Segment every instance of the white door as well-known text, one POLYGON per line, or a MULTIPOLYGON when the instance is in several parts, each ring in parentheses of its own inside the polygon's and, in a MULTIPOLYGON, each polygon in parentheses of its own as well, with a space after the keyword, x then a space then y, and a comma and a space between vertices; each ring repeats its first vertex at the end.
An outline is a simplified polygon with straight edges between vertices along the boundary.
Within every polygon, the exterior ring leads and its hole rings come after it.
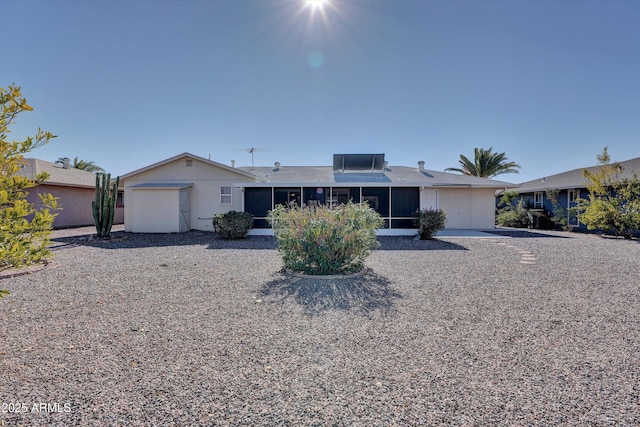
POLYGON ((179 202, 180 215, 179 219, 180 223, 179 228, 180 232, 188 231, 191 229, 190 220, 190 194, 189 189, 180 189, 179 202))

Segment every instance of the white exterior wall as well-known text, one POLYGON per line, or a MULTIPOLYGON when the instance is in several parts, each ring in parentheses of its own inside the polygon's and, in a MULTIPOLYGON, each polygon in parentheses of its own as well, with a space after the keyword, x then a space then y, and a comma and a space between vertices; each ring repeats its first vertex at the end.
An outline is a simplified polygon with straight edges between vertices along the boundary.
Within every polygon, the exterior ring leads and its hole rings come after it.
POLYGON ((474 189, 473 194, 473 198, 474 214, 472 218, 472 229, 491 229, 495 228, 495 214, 496 210, 495 201, 495 189, 486 189, 474 189))
POLYGON ((443 209, 447 216, 446 228, 451 229, 489 229, 495 227, 495 204, 494 189, 449 188, 439 189, 438 197, 439 208, 443 209))
MULTIPOLYGON (((190 223, 191 229, 206 231, 213 231, 212 218, 214 214, 227 212, 231 210, 242 211, 242 189, 233 187, 233 183, 242 182, 254 182, 251 178, 192 158, 192 166, 186 166, 186 158, 181 158, 172 162, 138 174, 124 181, 125 191, 125 231, 132 231, 132 225, 135 221, 134 205, 138 205, 134 199, 132 193, 142 191, 160 191, 158 190, 135 190, 130 187, 140 184, 149 183, 194 183, 190 190, 190 223), (232 186, 232 204, 220 204, 221 186, 232 186)), ((158 207, 154 200, 148 200, 147 206, 136 206, 135 209, 141 209, 145 212, 156 211, 158 207)), ((176 195, 176 203, 178 203, 178 190, 173 190, 176 195)), ((180 212, 177 204, 175 208, 176 215, 180 212)))
POLYGON ((438 189, 424 188, 420 192, 420 209, 434 209, 434 210, 439 208, 438 197, 438 189))

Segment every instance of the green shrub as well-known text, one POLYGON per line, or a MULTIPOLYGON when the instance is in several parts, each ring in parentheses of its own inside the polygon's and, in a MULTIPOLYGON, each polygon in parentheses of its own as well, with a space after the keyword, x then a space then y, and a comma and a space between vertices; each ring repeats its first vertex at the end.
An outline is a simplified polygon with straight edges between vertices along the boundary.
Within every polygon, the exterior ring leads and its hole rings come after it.
POLYGON ((434 233, 445 228, 446 218, 446 213, 441 209, 433 210, 435 209, 422 209, 415 212, 413 216, 413 225, 418 228, 418 233, 420 237, 420 240, 432 240, 434 233))
POLYGON ((253 226, 253 217, 250 213, 244 212, 231 211, 221 214, 216 214, 213 219, 214 231, 223 239, 242 239, 247 237, 247 233, 253 226))
POLYGON ((500 210, 496 218, 498 225, 506 227, 523 228, 529 228, 533 224, 528 210, 524 206, 524 201, 520 200, 517 205, 510 208, 500 210))
POLYGON ((587 181, 587 188, 589 192, 589 199, 579 199, 579 204, 577 208, 579 221, 586 225, 589 230, 600 230, 613 235, 631 238, 640 231, 640 178, 635 174, 630 178, 619 179, 619 175, 625 169, 618 163, 609 163, 610 157, 605 146, 602 154, 598 156, 600 167, 597 171, 584 170, 583 174, 587 181))
POLYGON ((45 144, 55 136, 39 129, 34 137, 29 136, 21 142, 8 139, 11 125, 20 113, 33 110, 27 103, 17 86, 9 85, 7 89, 0 87, 0 271, 37 264, 45 261, 52 254, 48 248, 54 220, 56 215, 53 211, 58 208, 56 198, 48 193, 40 193, 34 189, 48 178, 48 173, 40 173, 32 180, 18 172, 25 164, 24 155, 45 144), (29 191, 39 195, 39 203, 28 202, 27 197, 29 191))
POLYGON ((519 192, 515 191, 506 191, 502 196, 499 201, 498 205, 499 211, 505 211, 513 209, 517 203, 520 199, 519 192))
POLYGON ((331 208, 327 206, 310 207, 286 206, 279 205, 269 213, 269 221, 272 226, 278 245, 278 250, 282 255, 285 267, 293 271, 319 275, 352 273, 362 270, 366 258, 377 244, 376 229, 382 227, 384 222, 378 214, 365 203, 355 204, 351 202, 331 208))
POLYGON ((619 196, 607 198, 601 197, 588 201, 582 209, 580 216, 580 221, 587 225, 588 230, 601 230, 608 234, 630 238, 637 234, 640 229, 640 185, 637 185, 635 200, 631 200, 625 199, 619 196))
POLYGON ((568 209, 564 207, 560 201, 560 191, 557 189, 550 189, 546 191, 547 198, 548 197, 552 204, 552 214, 551 219, 555 225, 559 226, 565 231, 571 231, 572 227, 569 224, 569 215, 572 214, 568 209))

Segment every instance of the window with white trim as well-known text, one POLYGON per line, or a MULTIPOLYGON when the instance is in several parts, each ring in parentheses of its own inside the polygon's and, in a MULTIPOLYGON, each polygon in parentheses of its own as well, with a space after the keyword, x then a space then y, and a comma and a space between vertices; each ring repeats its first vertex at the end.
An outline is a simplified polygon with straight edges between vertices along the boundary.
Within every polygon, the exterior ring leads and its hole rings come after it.
POLYGON ((543 194, 545 193, 539 192, 535 192, 534 195, 534 209, 539 209, 543 208, 543 194))
POLYGON ((221 193, 220 203, 223 204, 232 204, 232 187, 230 186, 223 186, 222 185, 220 195, 221 193))
POLYGON ((576 190, 569 190, 568 193, 568 197, 569 207, 572 207, 571 204, 576 204, 578 200, 579 196, 579 192, 576 190))

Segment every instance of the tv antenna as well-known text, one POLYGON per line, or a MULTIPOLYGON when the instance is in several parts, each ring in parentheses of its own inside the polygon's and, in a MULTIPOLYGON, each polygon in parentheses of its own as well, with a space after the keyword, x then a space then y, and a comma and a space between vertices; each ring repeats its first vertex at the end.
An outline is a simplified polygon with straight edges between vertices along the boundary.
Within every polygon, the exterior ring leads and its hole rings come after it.
POLYGON ((268 151, 271 149, 268 147, 248 147, 250 148, 236 149, 237 150, 245 151, 251 154, 252 166, 252 170, 254 167, 254 153, 257 151, 268 151))

